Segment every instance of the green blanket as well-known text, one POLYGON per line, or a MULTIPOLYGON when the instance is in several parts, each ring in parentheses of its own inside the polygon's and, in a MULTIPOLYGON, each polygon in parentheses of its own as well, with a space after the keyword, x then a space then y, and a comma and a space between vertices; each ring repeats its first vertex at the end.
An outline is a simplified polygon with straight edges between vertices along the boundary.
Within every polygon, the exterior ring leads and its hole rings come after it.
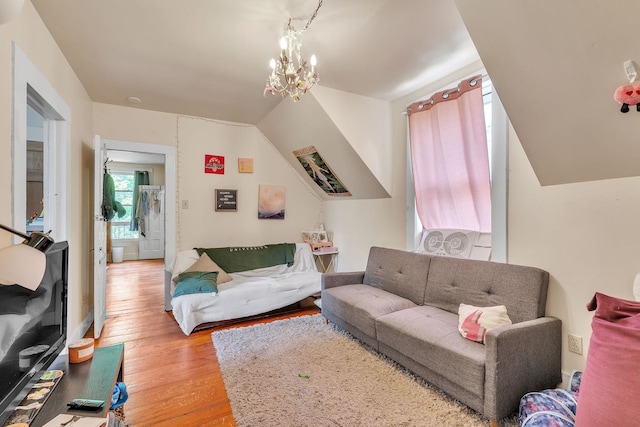
POLYGON ((200 248, 195 248, 199 255, 205 253, 227 273, 231 273, 250 270, 284 264, 288 266, 292 266, 294 261, 294 256, 296 249, 296 243, 281 243, 258 246, 242 247, 200 248))

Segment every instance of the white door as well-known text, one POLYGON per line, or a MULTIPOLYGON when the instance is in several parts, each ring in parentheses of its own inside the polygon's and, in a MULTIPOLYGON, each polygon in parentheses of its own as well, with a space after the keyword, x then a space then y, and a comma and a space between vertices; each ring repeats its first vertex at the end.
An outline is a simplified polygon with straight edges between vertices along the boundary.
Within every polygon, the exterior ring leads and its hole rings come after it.
POLYGON ((138 198, 139 204, 135 215, 143 220, 138 223, 139 239, 139 259, 160 259, 164 258, 165 236, 165 223, 164 212, 165 208, 164 187, 156 185, 140 185, 138 198))
POLYGON ((106 251, 106 223, 102 214, 103 186, 103 180, 104 166, 107 159, 106 151, 106 146, 101 140, 100 136, 96 135, 94 138, 94 248, 94 337, 99 338, 104 323, 107 317, 106 304, 106 264, 107 260, 106 251))

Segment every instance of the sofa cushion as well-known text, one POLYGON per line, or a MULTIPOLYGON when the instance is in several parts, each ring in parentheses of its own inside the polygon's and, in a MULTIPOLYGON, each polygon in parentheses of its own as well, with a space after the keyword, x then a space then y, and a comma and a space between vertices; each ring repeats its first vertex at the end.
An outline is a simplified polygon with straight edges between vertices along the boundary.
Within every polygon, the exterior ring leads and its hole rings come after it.
POLYGON ((376 324, 379 341, 428 368, 432 371, 463 387, 480 398, 484 398, 485 359, 485 347, 481 344, 463 338, 458 331, 458 315, 431 306, 417 306, 412 308, 396 311, 380 317, 376 320, 376 324))
POLYGON ((200 293, 212 293, 214 294, 218 292, 217 283, 216 283, 218 272, 185 272, 180 274, 173 296, 174 298, 185 295, 200 293))
POLYGON ((424 254, 414 253, 392 249, 376 247, 371 247, 363 283, 395 294, 410 300, 419 305, 423 302, 431 257, 424 254))
POLYGON ((516 323, 544 316, 545 310, 549 276, 548 272, 537 268, 482 261, 441 257, 434 257, 430 264, 424 303, 426 305, 431 305, 456 314, 461 303, 484 307, 505 305, 512 321, 516 323))
MULTIPOLYGON (((196 262, 183 272, 211 272, 216 271, 218 272, 217 281, 217 285, 231 281, 232 277, 228 274, 220 267, 213 261, 210 258, 206 253, 203 253, 196 262)), ((177 276, 176 279, 177 282, 177 276)))
POLYGON ((322 290, 322 310, 327 310, 347 323, 357 328, 372 338, 376 339, 376 319, 381 316, 392 312, 416 306, 412 301, 368 285, 358 284, 353 284, 322 290))

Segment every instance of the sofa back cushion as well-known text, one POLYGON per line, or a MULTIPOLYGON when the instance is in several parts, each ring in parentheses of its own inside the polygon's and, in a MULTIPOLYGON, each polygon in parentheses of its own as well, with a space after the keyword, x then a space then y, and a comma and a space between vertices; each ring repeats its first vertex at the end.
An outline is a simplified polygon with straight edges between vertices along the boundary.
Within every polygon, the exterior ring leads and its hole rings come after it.
POLYGON ((506 305, 509 318, 515 323, 533 319, 544 316, 549 278, 548 272, 537 268, 492 262, 442 257, 432 257, 430 265, 425 295, 424 304, 437 307, 453 313, 457 313, 460 303, 484 307, 502 305, 506 305))
POLYGON ((422 254, 380 247, 371 247, 364 276, 363 283, 392 293, 410 300, 416 304, 422 304, 424 297, 431 257, 422 254))

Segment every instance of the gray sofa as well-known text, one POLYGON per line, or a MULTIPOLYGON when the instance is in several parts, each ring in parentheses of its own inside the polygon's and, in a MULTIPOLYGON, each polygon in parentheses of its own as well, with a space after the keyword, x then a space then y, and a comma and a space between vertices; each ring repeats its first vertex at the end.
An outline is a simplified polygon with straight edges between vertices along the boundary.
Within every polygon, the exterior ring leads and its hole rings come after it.
POLYGON ((459 401, 487 417, 495 427, 498 421, 516 411, 521 397, 530 391, 556 387, 561 381, 561 320, 544 316, 549 277, 547 272, 537 268, 474 260, 449 258, 377 247, 371 247, 365 272, 324 273, 322 281, 322 315, 365 343, 394 360, 459 401), (466 339, 458 332, 458 310, 460 303, 484 307, 504 305, 513 324, 488 331, 484 345, 466 339))

